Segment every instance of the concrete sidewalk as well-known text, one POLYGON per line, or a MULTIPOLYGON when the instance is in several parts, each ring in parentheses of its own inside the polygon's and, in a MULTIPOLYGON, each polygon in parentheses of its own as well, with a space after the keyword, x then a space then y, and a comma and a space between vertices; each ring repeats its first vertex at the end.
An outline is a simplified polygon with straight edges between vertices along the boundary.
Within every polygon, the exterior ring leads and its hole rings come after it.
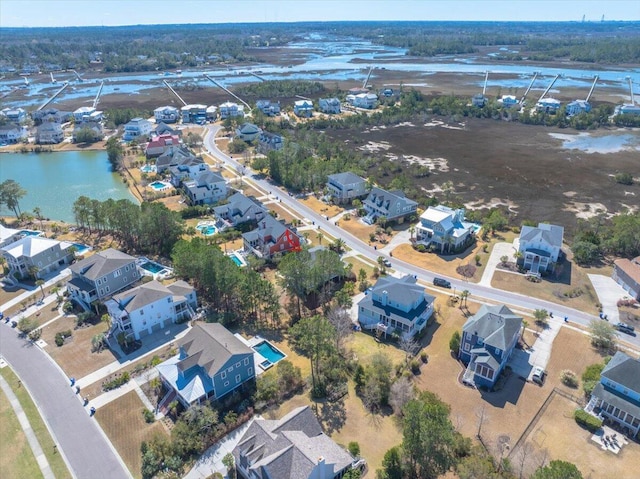
MULTIPOLYGON (((24 300, 26 300, 32 296, 37 293, 40 294, 40 288, 41 287, 37 286, 32 289, 27 290, 19 295, 0 305, 0 312, 3 312, 18 304, 24 300)), ((68 269, 70 268, 66 268, 54 276, 46 280, 42 287, 45 288, 52 286, 70 276, 72 272, 68 269)))
POLYGON ((56 479, 53 473, 46 457, 29 422, 27 417, 18 399, 9 385, 4 378, 0 375, 0 387, 8 398, 9 402, 14 410, 21 427, 22 428, 44 478, 45 479, 56 479))

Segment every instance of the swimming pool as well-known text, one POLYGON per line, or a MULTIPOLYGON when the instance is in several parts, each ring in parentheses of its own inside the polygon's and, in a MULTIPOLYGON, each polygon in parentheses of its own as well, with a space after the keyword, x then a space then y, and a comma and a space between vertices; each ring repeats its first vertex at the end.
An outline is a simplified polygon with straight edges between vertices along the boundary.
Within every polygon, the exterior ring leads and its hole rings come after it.
POLYGON ((203 235, 208 236, 214 235, 218 230, 216 226, 211 222, 200 222, 196 227, 196 229, 202 233, 203 235))
POLYGON ((270 362, 270 363, 275 364, 287 356, 270 343, 265 340, 253 346, 253 349, 270 362))
POLYGON ((82 254, 89 250, 91 247, 87 245, 79 243, 70 243, 75 247, 77 255, 78 254, 82 254))
POLYGON ((18 233, 25 236, 39 236, 43 235, 43 232, 39 231, 31 230, 20 230, 18 233))
POLYGON ((168 188, 169 186, 167 183, 159 181, 154 181, 154 182, 149 184, 149 186, 156 190, 162 190, 168 188))
POLYGON ((155 274, 159 273, 165 269, 165 267, 159 264, 149 261, 147 261, 141 264, 140 263, 140 268, 144 269, 154 274, 155 274))
POLYGON ((242 261, 241 261, 235 254, 230 256, 233 262, 238 266, 242 267, 243 265, 242 261))
POLYGON ((156 165, 146 164, 139 169, 144 173, 155 173, 156 171, 156 165))

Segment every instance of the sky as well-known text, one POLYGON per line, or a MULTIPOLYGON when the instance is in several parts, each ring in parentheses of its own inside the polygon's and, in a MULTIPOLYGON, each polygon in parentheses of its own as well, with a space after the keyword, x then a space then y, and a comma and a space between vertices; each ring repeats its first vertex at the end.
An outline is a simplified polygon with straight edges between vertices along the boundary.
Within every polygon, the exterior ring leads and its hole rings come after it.
POLYGON ((583 14, 588 21, 600 21, 603 14, 607 20, 640 21, 640 1, 634 0, 394 0, 181 0, 0 0, 0 27, 114 26, 119 25, 154 24, 217 23, 376 20, 539 21, 582 21, 583 14))

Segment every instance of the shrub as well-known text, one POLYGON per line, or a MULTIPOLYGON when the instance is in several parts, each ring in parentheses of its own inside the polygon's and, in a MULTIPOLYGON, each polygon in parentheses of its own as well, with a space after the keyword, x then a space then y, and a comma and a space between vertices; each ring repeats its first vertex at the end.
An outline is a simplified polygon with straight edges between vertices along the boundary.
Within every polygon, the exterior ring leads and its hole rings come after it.
POLYGON ((595 432, 602 427, 602 420, 599 419, 586 412, 582 409, 577 409, 574 413, 574 418, 577 423, 587 429, 591 432, 595 432))
POLYGON ((360 447, 358 442, 354 441, 353 441, 348 444, 347 448, 350 454, 354 457, 359 457, 360 453, 360 447))
POLYGON ((569 387, 573 388, 577 388, 578 386, 578 379, 576 375, 573 371, 569 370, 563 370, 561 373, 561 380, 563 384, 569 387))
POLYGON ((71 330, 67 330, 56 333, 54 340, 57 346, 60 347, 64 345, 65 339, 72 336, 72 334, 71 330))
POLYGON ((614 178, 617 183, 625 185, 632 185, 633 183, 633 177, 630 173, 624 172, 620 172, 622 173, 617 173, 614 178))
POLYGON ((145 408, 142 413, 143 413, 143 416, 146 423, 152 423, 155 421, 155 417, 153 412, 146 408, 145 408))
POLYGON ((120 375, 109 381, 104 382, 102 388, 105 391, 109 391, 120 387, 125 384, 130 380, 130 376, 129 372, 125 372, 120 375))
POLYGON ((414 374, 418 374, 420 371, 420 363, 418 360, 414 359, 412 361, 411 359, 410 366, 411 372, 414 374))
POLYGON ((428 356, 427 352, 423 350, 420 354, 420 357, 423 363, 427 363, 428 361, 428 356))
POLYGON ((30 332, 28 335, 29 340, 33 341, 34 342, 39 340, 41 336, 42 332, 42 329, 38 328, 40 329, 36 329, 30 332))
POLYGON ((457 354, 459 350, 461 341, 461 337, 460 332, 456 330, 453 334, 450 340, 449 344, 450 350, 457 354))

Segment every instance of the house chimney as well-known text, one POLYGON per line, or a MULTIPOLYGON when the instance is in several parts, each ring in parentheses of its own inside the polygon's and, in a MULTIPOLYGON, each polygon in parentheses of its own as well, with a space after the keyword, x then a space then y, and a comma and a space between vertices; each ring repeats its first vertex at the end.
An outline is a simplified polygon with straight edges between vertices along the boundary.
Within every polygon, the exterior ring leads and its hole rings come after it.
POLYGON ((319 456, 317 460, 317 469, 318 473, 317 477, 320 479, 329 479, 326 477, 325 470, 325 459, 323 456, 319 456))

